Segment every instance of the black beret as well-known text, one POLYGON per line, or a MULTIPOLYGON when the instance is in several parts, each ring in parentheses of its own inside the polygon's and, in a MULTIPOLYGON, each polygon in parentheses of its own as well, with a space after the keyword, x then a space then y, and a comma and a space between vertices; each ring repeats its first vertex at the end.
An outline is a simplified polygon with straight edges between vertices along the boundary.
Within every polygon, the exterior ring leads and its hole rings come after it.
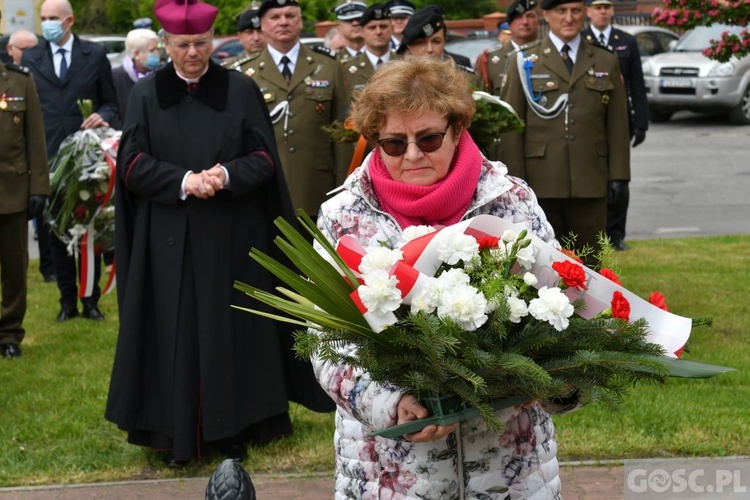
POLYGON ((258 17, 262 18, 267 11, 276 8, 280 8, 292 6, 301 6, 297 0, 265 0, 261 5, 258 11, 258 17))
POLYGON ((579 3, 585 0, 541 0, 541 8, 544 10, 549 10, 554 8, 560 5, 570 3, 579 3))
POLYGON ((390 13, 383 3, 376 3, 367 8, 359 19, 359 24, 363 26, 372 21, 390 19, 390 13))
POLYGON ((418 10, 410 18, 402 33, 402 39, 397 52, 401 54, 405 52, 408 46, 417 40, 431 36, 435 33, 445 28, 444 12, 441 6, 435 5, 428 5, 418 10))
POLYGON ((332 9, 333 12, 338 20, 346 21, 359 19, 366 10, 368 6, 363 1, 355 0, 345 0, 332 9))
POLYGON ((415 12, 415 4, 408 0, 388 0, 385 5, 392 15, 405 16, 412 16, 415 12))
POLYGON ((239 32, 250 29, 260 29, 260 23, 259 10, 251 8, 243 12, 238 16, 237 21, 237 31, 239 32))
POLYGON ((523 14, 527 11, 532 10, 537 7, 537 0, 516 0, 508 7, 506 21, 509 23, 515 18, 523 14))

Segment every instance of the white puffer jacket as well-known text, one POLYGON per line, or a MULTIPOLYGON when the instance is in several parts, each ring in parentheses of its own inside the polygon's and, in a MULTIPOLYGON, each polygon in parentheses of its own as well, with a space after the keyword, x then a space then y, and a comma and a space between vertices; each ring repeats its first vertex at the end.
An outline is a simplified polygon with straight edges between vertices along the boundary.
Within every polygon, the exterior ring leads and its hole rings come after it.
MULTIPOLYGON (((528 409, 509 408, 500 411, 499 415, 507 429, 501 436, 487 429, 481 417, 464 422, 443 441, 420 443, 367 436, 374 430, 396 425, 397 405, 403 393, 394 387, 372 382, 367 374, 348 365, 326 363, 314 358, 313 363, 319 382, 337 403, 335 443, 336 463, 335 499, 524 499, 547 500, 561 497, 554 428, 549 414, 538 404, 528 409)), ((402 241, 401 229, 393 218, 379 209, 368 174, 369 155, 361 167, 348 178, 337 195, 323 204, 317 224, 333 243, 346 234, 354 235, 363 246, 393 246, 402 241)), ((554 233, 526 182, 508 175, 505 165, 484 159, 480 178, 475 194, 464 219, 483 214, 495 215, 524 225, 545 241, 554 241, 554 233)), ((555 413, 569 408, 555 408, 555 413)))

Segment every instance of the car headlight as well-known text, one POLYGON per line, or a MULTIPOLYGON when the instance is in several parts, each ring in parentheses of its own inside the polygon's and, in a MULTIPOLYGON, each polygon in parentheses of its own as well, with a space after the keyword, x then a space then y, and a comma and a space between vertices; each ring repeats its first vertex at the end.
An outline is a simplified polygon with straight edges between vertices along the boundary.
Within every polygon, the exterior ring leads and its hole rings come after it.
POLYGON ((717 76, 726 77, 734 75, 736 69, 734 63, 729 62, 719 64, 714 67, 709 71, 708 76, 717 76))
POLYGON ((650 61, 647 61, 642 64, 642 70, 644 75, 647 76, 651 76, 652 74, 652 65, 650 61))

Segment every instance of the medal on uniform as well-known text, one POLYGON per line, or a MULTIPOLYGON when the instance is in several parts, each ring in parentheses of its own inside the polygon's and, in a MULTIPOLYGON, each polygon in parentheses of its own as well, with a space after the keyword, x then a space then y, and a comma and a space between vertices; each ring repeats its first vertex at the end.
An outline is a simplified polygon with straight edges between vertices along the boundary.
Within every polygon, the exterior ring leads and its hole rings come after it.
POLYGON ((601 101, 603 105, 607 105, 609 103, 610 99, 610 98, 609 94, 605 93, 603 95, 602 93, 601 101))
POLYGON ((16 114, 15 114, 13 118, 13 120, 14 124, 18 125, 20 122, 20 115, 16 114))
POLYGON ((318 102, 316 105, 315 109, 318 114, 323 114, 323 113, 325 110, 325 106, 322 102, 318 102))

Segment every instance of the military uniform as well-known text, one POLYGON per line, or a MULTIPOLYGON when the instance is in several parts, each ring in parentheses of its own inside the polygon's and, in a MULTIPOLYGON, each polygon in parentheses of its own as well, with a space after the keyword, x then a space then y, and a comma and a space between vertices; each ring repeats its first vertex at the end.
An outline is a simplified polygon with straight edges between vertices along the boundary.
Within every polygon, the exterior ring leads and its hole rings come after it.
POLYGON ((563 59, 548 35, 540 42, 528 45, 526 50, 511 59, 506 83, 500 97, 512 106, 527 125, 523 133, 507 133, 502 137, 500 158, 508 167, 511 174, 526 179, 533 189, 559 237, 571 231, 578 235, 577 248, 585 244, 597 248, 597 234, 605 230, 607 188, 610 180, 630 180, 630 156, 625 89, 621 79, 617 57, 605 49, 581 39, 572 73, 568 73, 563 59), (567 94, 567 104, 555 118, 544 119, 535 112, 522 87, 522 79, 516 61, 520 56, 531 66, 530 73, 531 88, 539 106, 549 109, 562 94, 567 94), (570 213, 580 208, 579 216, 566 218, 560 212, 570 213))
POLYGON ((499 96, 503 82, 507 73, 510 59, 513 54, 515 49, 512 43, 510 42, 504 45, 499 44, 483 52, 479 58, 476 67, 477 78, 486 92, 499 96))
POLYGON ((351 157, 351 144, 334 144, 322 127, 330 124, 335 120, 343 121, 345 117, 347 98, 340 68, 332 52, 320 47, 310 49, 301 43, 290 84, 286 83, 267 48, 239 67, 242 73, 255 79, 272 114, 278 150, 290 192, 294 208, 303 208, 308 214, 316 215, 328 192, 344 181, 351 157))
POLYGON ((28 263, 28 233, 27 210, 30 196, 49 196, 50 190, 45 136, 41 108, 33 79, 26 68, 0 62, 0 271, 2 275, 2 315, 0 319, 0 345, 19 344, 24 336, 22 323, 26 310, 26 278, 28 263))
MULTIPOLYGON (((341 62, 342 72, 347 91, 348 98, 351 99, 354 91, 362 88, 366 85, 370 78, 374 73, 376 69, 367 55, 364 50, 360 54, 353 58, 341 62)), ((391 60, 397 58, 396 52, 391 50, 389 56, 391 60)))

